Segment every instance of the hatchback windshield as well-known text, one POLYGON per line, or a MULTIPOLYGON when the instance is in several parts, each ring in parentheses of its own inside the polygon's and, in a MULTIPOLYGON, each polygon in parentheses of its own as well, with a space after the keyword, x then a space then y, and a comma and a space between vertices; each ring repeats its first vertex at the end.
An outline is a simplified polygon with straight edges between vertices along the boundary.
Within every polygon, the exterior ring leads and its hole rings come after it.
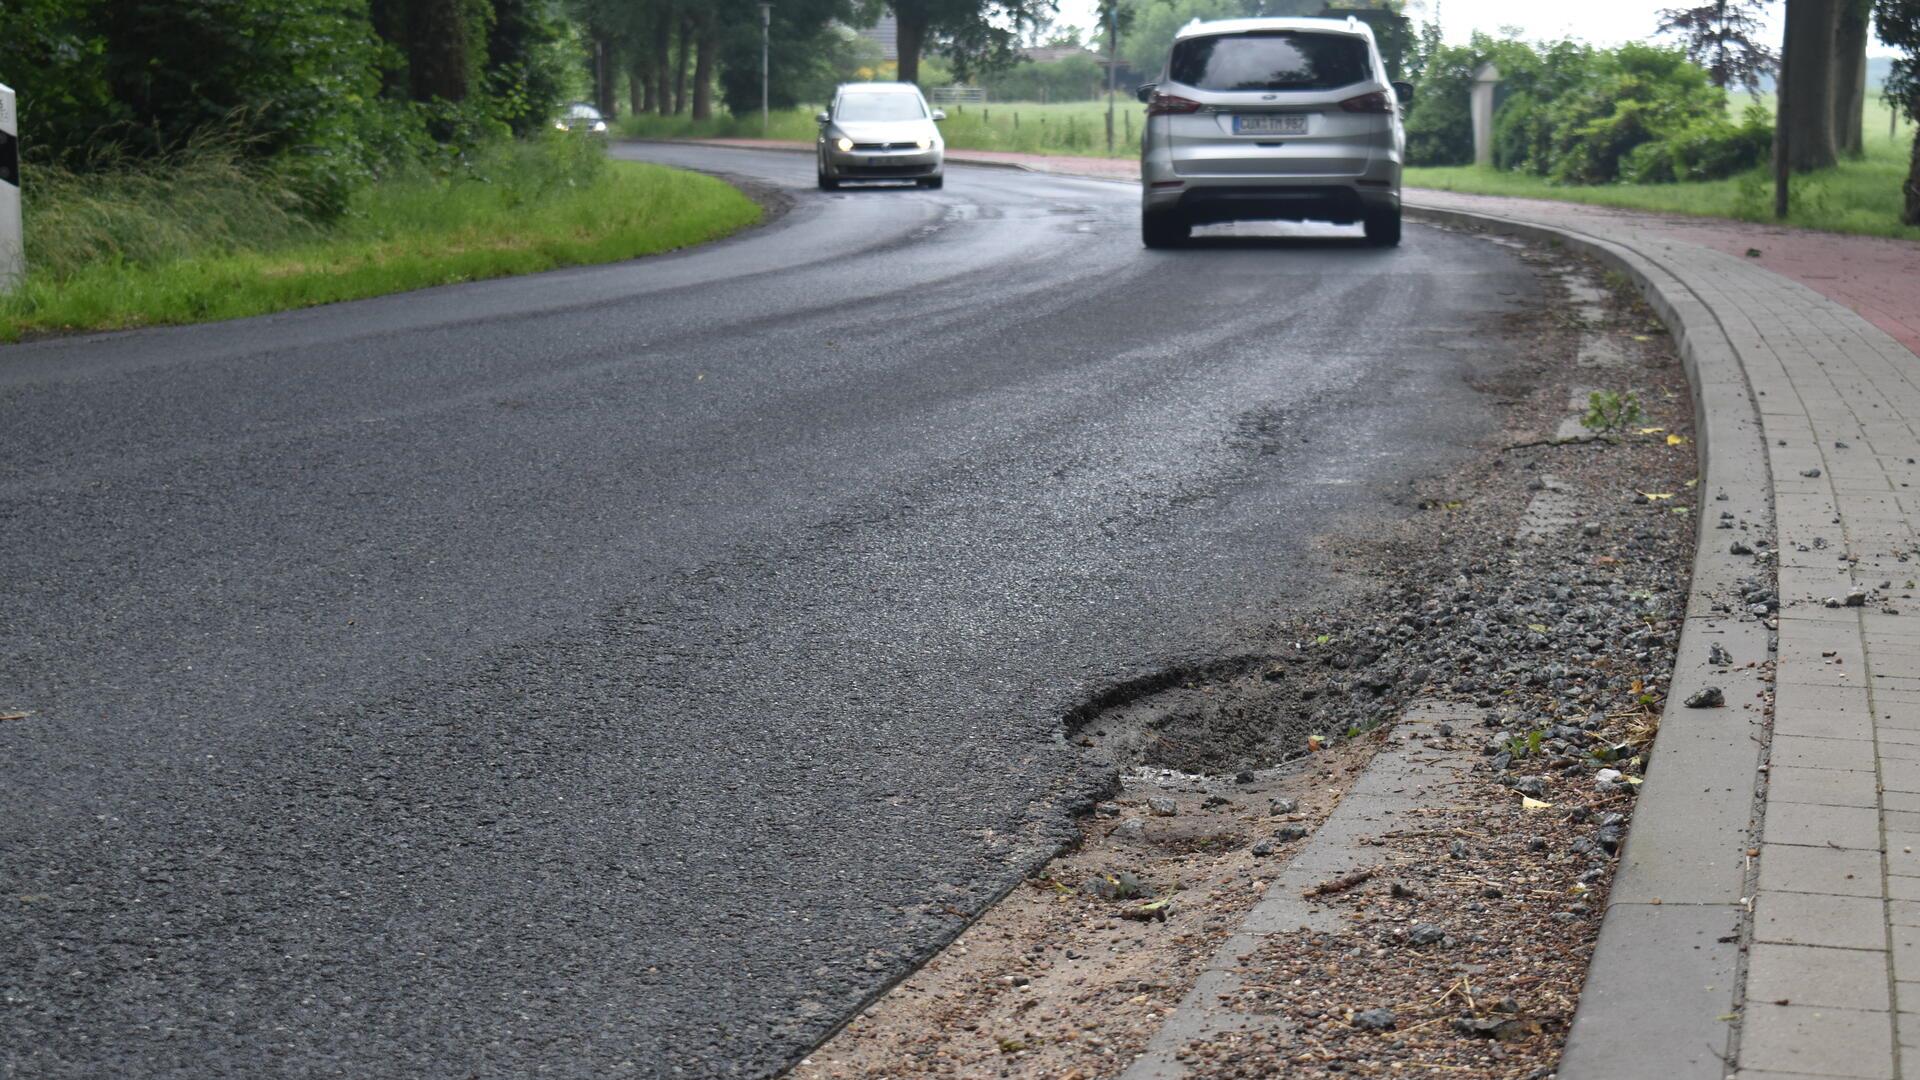
POLYGON ((916 95, 896 93, 851 93, 841 98, 837 119, 854 122, 881 122, 923 119, 926 115, 916 95))
POLYGON ((1172 50, 1169 75, 1173 81, 1208 91, 1290 91, 1335 89, 1365 80, 1371 71, 1366 40, 1354 36, 1301 32, 1271 33, 1196 37, 1177 42, 1172 50))

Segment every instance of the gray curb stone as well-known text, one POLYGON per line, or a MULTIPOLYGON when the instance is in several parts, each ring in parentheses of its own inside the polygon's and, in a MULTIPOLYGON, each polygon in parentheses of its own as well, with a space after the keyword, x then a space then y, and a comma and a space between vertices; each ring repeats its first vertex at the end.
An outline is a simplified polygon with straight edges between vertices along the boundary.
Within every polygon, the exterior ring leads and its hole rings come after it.
POLYGON ((1769 730, 1760 696, 1767 688, 1758 668, 1711 668, 1706 661, 1711 644, 1726 646, 1740 663, 1768 659, 1769 634, 1762 625, 1714 610, 1715 599, 1729 599, 1733 582, 1758 573, 1750 558, 1732 556, 1714 524, 1723 509, 1773 532, 1771 477, 1759 411, 1736 347, 1715 311, 1660 262, 1626 245, 1581 232, 1420 205, 1414 193, 1407 212, 1440 224, 1507 235, 1573 250, 1627 276, 1671 332, 1693 391, 1700 479, 1699 531, 1688 605, 1662 724, 1605 915, 1598 943, 1558 1073, 1559 1080, 1722 1080, 1735 1056, 1744 946, 1750 932, 1751 860, 1760 820, 1756 780, 1766 759, 1769 730), (1678 704, 1710 679, 1726 692, 1726 709, 1689 710, 1678 704))

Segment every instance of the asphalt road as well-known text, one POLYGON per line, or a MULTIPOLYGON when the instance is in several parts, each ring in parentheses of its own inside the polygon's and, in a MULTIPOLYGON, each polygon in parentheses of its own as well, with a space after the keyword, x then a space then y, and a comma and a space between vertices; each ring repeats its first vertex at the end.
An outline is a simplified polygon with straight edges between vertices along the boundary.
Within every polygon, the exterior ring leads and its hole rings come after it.
POLYGON ((649 146, 621 154, 754 177, 790 193, 792 209, 767 227, 692 253, 222 324, 0 347, 0 709, 31 712, 0 727, 0 1075, 28 1077, 760 1076, 780 1069, 1044 854, 1101 776, 1058 736, 1061 714, 1113 681, 1240 648, 1247 628, 1330 592, 1311 540, 1331 524, 1397 514, 1408 479, 1439 469, 1492 426, 1490 401, 1471 387, 1512 357, 1498 316, 1537 291, 1522 264, 1494 245, 1416 227, 1397 252, 1248 228, 1170 253, 1138 246, 1135 190, 1115 184, 954 167, 946 190, 813 191, 806 157, 649 146))

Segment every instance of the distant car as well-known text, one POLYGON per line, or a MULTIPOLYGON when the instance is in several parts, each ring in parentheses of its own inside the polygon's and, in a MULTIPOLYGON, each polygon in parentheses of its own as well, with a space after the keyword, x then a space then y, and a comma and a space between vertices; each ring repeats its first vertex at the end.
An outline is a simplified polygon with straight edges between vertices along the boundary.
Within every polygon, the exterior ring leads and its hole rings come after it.
POLYGON ((937 189, 943 187, 943 141, 935 124, 946 119, 944 112, 930 109, 916 85, 905 83, 857 83, 838 86, 831 107, 815 116, 819 126, 817 146, 818 184, 822 190, 835 190, 846 180, 912 180, 924 188, 937 189))
POLYGON ((1194 225, 1248 220, 1319 221, 1364 225, 1367 240, 1381 246, 1398 245, 1401 237, 1401 176, 1405 142, 1401 111, 1411 100, 1412 85, 1390 82, 1370 27, 1355 19, 1257 18, 1192 23, 1177 33, 1161 80, 1138 88, 1138 97, 1148 106, 1142 141, 1142 238, 1148 248, 1170 247, 1186 241, 1194 225))
POLYGON ((556 129, 567 132, 597 136, 605 136, 608 131, 608 125, 603 115, 594 107, 590 105, 577 103, 569 106, 555 122, 556 129))

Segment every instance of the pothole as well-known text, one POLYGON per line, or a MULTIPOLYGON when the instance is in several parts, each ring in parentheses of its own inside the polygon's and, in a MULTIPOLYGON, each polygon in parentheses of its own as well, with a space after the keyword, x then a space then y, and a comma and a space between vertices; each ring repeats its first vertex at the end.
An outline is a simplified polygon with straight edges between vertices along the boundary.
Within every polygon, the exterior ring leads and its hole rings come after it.
MULTIPOLYGON (((1246 650, 1211 663, 1175 665, 1096 694, 1066 719, 1066 737, 1118 773, 1119 791, 1081 823, 1082 846, 1055 860, 793 1071, 796 1077, 1118 1077, 1164 1032, 1170 1076, 1274 1075, 1313 1065, 1362 1074, 1436 1066, 1470 1077, 1550 1072, 1570 1019, 1635 790, 1626 780, 1644 768, 1684 606, 1696 502, 1691 448, 1652 434, 1574 443, 1551 440, 1577 388, 1623 389, 1614 376, 1577 363, 1598 334, 1625 357, 1652 428, 1686 435, 1693 415, 1677 362, 1642 310, 1593 284, 1600 275, 1580 269, 1558 308, 1518 319, 1508 331, 1538 350, 1530 379, 1502 383, 1507 422, 1478 462, 1422 485, 1404 522, 1328 528, 1319 549, 1329 571, 1357 581, 1337 607, 1289 615, 1249 634, 1246 650), (1425 800, 1397 781, 1374 785, 1393 813, 1330 818, 1382 748, 1410 767, 1440 751, 1458 761, 1462 779, 1446 800, 1425 800), (1246 930, 1255 904, 1347 871, 1309 854, 1337 849, 1384 871, 1320 897, 1313 926, 1246 930), (1421 747, 1396 722, 1417 703, 1441 703, 1452 719, 1421 747), (1450 1024, 1464 1010, 1485 1025, 1523 1016, 1523 1038, 1496 1044, 1450 1024), (1178 1031, 1166 1023, 1217 1000, 1248 1022, 1178 1031), (1229 971, 1210 966, 1225 941, 1243 931, 1267 936, 1229 971), (1385 1035, 1353 1024, 1355 1013, 1377 1008, 1407 1016, 1405 1030, 1385 1035)), ((1569 267, 1562 257, 1527 249, 1554 281, 1569 267)))

